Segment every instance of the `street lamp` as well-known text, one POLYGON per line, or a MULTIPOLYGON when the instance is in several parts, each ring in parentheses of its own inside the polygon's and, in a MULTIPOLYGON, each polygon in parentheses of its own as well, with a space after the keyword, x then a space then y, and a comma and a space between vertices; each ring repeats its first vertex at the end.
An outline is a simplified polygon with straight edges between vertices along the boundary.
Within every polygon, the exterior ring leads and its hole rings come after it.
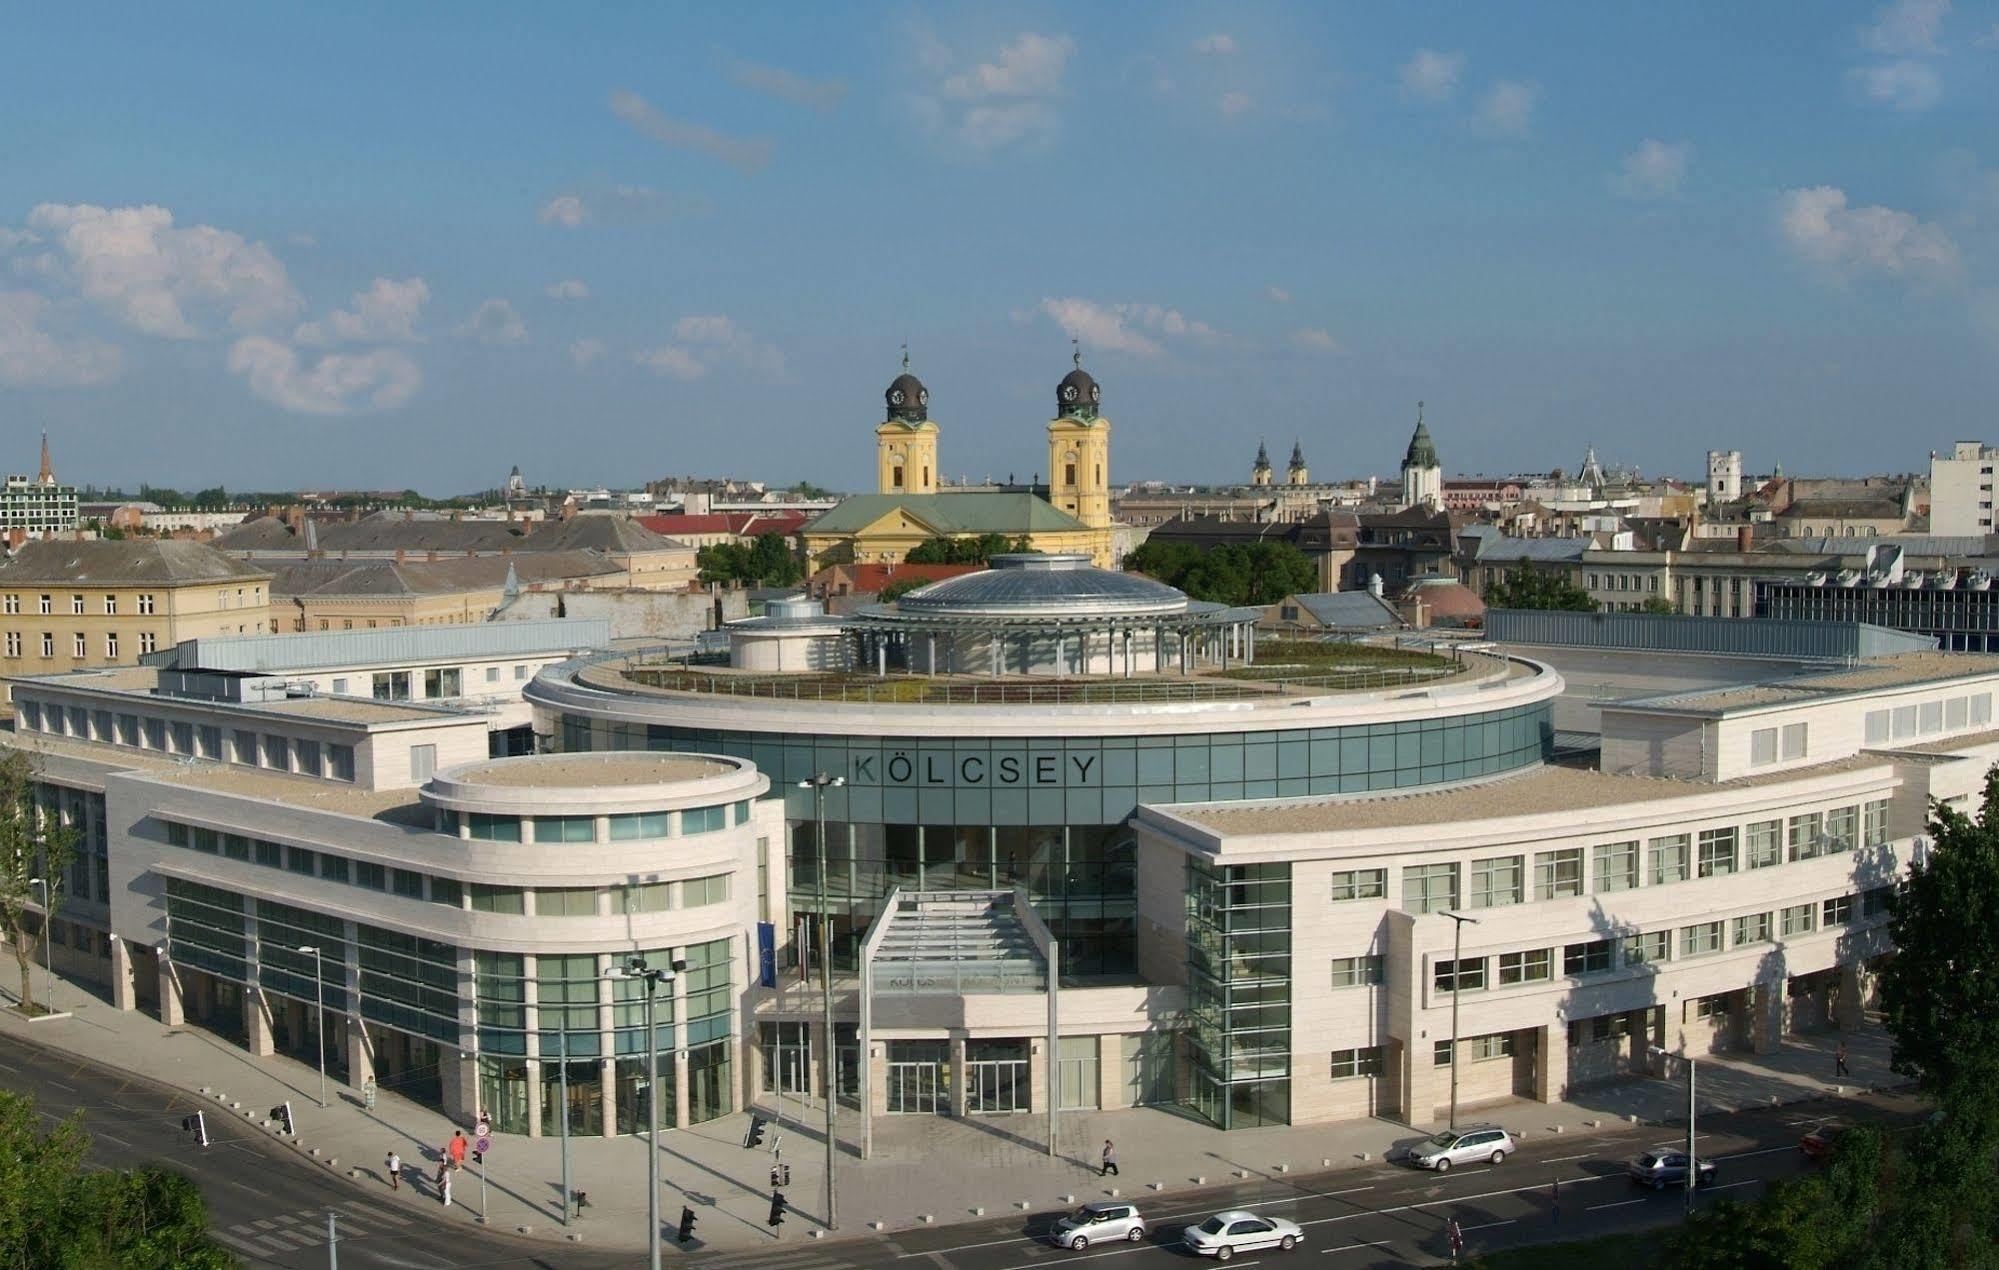
POLYGON ((295 952, 313 955, 315 964, 315 984, 317 1004, 318 1053, 320 1082, 318 1104, 323 1109, 327 1107, 326 1080, 326 1019, 324 1003, 323 954, 319 946, 299 946, 295 952))
POLYGON ((53 991, 54 983, 49 928, 53 918, 50 889, 47 880, 39 877, 32 877, 27 881, 30 886, 39 885, 42 889, 42 918, 46 985, 44 1007, 45 1015, 54 1013, 53 991))
POLYGON ((1698 1176, 1696 1146, 1696 1060, 1689 1054, 1674 1055, 1660 1046, 1648 1045, 1648 1054, 1661 1058, 1679 1057, 1686 1064, 1688 1107, 1686 1208, 1690 1215, 1693 1210, 1698 1176))
POLYGON ((836 1161, 837 1049, 834 1038, 831 950, 831 925, 827 881, 828 854, 826 840, 825 790, 845 785, 845 778, 820 772, 812 778, 798 782, 799 787, 813 789, 815 806, 819 922, 820 930, 819 944, 822 982, 822 1019, 825 1053, 822 1057, 822 1078, 825 1100, 825 1187, 826 1223, 829 1230, 837 1229, 835 1174, 836 1161))
POLYGON ((643 1004, 645 1021, 648 1118, 648 1168, 649 1270, 661 1270, 661 1240, 659 1206, 660 1190, 658 1146, 658 1089, 654 994, 662 984, 671 984, 685 962, 675 961, 671 969, 650 967, 643 955, 632 955, 623 966, 613 966, 604 972, 605 977, 620 980, 641 980, 644 984, 643 1004))
POLYGON ((1462 929, 1465 924, 1479 924, 1479 920, 1445 909, 1441 915, 1454 921, 1452 988, 1450 1071, 1450 1099, 1449 1128, 1454 1131, 1457 1126, 1459 1071, 1459 1005, 1462 973, 1461 966, 1461 945, 1462 929))

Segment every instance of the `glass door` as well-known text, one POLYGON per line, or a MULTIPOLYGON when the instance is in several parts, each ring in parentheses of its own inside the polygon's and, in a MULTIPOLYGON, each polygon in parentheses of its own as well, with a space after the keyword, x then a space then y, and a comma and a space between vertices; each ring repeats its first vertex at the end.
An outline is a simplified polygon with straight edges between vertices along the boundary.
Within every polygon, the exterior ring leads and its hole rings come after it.
POLYGON ((1029 1111, 1030 1107, 1030 1074, 1027 1041, 1023 1040, 976 1040, 967 1043, 967 1110, 969 1114, 992 1115, 1029 1111))
POLYGON ((938 1064, 934 1062, 893 1062, 888 1065, 887 1086, 889 1114, 936 1114, 938 1110, 938 1064))

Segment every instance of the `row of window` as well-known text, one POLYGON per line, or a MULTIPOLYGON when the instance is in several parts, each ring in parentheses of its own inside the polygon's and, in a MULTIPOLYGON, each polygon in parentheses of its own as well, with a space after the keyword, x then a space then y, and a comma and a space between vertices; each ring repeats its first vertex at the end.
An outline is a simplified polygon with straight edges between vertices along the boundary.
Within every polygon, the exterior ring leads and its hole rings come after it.
MULTIPOLYGON (((20 615, 23 611, 23 596, 19 593, 7 593, 0 597, 0 610, 7 615, 20 615)), ((135 611, 138 615, 153 615, 156 611, 155 595, 151 593, 139 593, 134 596, 135 611)), ((71 615, 83 615, 86 611, 86 596, 81 593, 71 593, 68 610, 71 615)), ((102 597, 103 614, 116 616, 119 612, 118 597, 115 593, 105 593, 102 597)), ((40 615, 52 615, 55 611, 54 596, 49 593, 41 593, 37 610, 40 615)), ((242 592, 238 589, 239 605, 242 592)))
POLYGON ((1789 761, 1808 757, 1808 725, 1804 721, 1771 727, 1756 729, 1751 732, 1751 766, 1761 766, 1780 761, 1789 761))
POLYGON ((236 729, 226 732, 218 725, 74 706, 68 707, 17 697, 17 724, 19 729, 183 756, 189 756, 349 782, 356 778, 353 746, 236 729))
MULTIPOLYGON (((463 696, 464 670, 459 667, 433 667, 422 671, 423 700, 442 700, 463 696)), ((374 700, 403 701, 412 700, 416 671, 383 671, 371 673, 370 692, 374 700)), ((484 682, 490 686, 501 683, 501 666, 484 666, 484 682)), ((331 686, 332 695, 349 696, 350 681, 346 678, 333 678, 331 686)), ((512 676, 515 682, 524 682, 529 676, 530 667, 525 662, 512 666, 512 676)))
MULTIPOLYGON (((5 657, 17 659, 24 657, 24 633, 17 630, 5 631, 4 647, 5 657)), ((103 637, 104 660, 114 662, 120 658, 122 645, 119 632, 106 632, 103 637)), ((89 656, 86 633, 75 631, 70 639, 71 657, 76 660, 87 660, 89 656)), ((51 659, 56 656, 57 637, 54 632, 43 631, 40 635, 40 658, 51 659)), ((157 651, 157 637, 154 632, 144 631, 138 634, 137 651, 141 654, 149 654, 157 651)))
POLYGON ((715 875, 675 882, 628 883, 609 887, 528 888, 474 884, 466 886, 456 880, 294 846, 168 821, 165 826, 168 844, 313 877, 458 908, 469 906, 473 911, 526 915, 531 892, 534 916, 591 916, 673 911, 726 902, 729 897, 729 875, 715 875), (608 894, 608 907, 600 904, 599 895, 608 894))
MULTIPOLYGON (((1683 834, 1556 849, 1533 854, 1531 875, 1524 854, 1471 860, 1468 891, 1461 892, 1461 863, 1447 862, 1402 867, 1402 908, 1413 913, 1435 912, 1465 904, 1474 909, 1507 906, 1527 901, 1530 875, 1533 900, 1551 900, 1670 884, 1836 854, 1887 842, 1889 801, 1884 799, 1859 805, 1683 834)), ((1336 902, 1387 898, 1388 868, 1338 870, 1331 874, 1330 898, 1336 902)))
POLYGON ((1992 696, 1988 693, 1918 703, 1867 712, 1864 719, 1864 743, 1870 745, 1878 745, 1972 727, 1989 726, 1992 720, 1992 696))
POLYGON ((685 809, 676 813, 664 811, 617 814, 606 816, 544 816, 526 817, 475 812, 443 812, 440 831, 479 840, 544 843, 558 842, 573 843, 639 840, 705 834, 749 821, 751 802, 744 800, 731 804, 685 809), (599 820, 604 822, 602 835, 599 831, 599 820))

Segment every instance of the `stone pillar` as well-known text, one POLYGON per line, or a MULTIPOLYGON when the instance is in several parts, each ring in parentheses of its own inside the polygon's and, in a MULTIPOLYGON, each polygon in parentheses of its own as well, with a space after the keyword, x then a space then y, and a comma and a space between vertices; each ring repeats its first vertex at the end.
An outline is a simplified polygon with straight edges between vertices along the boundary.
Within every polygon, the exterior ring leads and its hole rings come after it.
POLYGON ((1100 1110, 1122 1109, 1129 1105, 1126 1086, 1123 1076, 1123 1037, 1115 1034, 1098 1036, 1097 1099, 1100 1110))
POLYGON ((1438 1068, 1434 1062, 1434 1046, 1428 1039, 1420 1039, 1410 1042, 1396 1042, 1401 1054, 1401 1063, 1404 1119, 1414 1128, 1430 1128, 1437 1122, 1436 1107, 1448 1099, 1449 1082, 1448 1067, 1438 1068))
POLYGON ((440 1070, 442 1114, 454 1123, 469 1124, 475 1121, 478 1108, 478 1094, 477 1059, 469 1052, 462 1052, 440 1047, 439 1066, 440 1070))
POLYGON ((954 1036, 949 1039, 948 1061, 950 1072, 950 1105, 948 1111, 953 1117, 964 1118, 968 1113, 969 1096, 968 1098, 969 1074, 967 1062, 965 1037, 954 1036))
POLYGON ((111 959, 111 998, 114 1008, 121 1011, 132 1011, 136 1005, 136 991, 134 979, 134 968, 130 950, 125 940, 114 935, 110 937, 111 959))
POLYGON ((602 1111, 601 1118, 601 1135, 606 1138, 617 1137, 616 1064, 612 1058, 600 1058, 599 1065, 600 1100, 602 1111))
POLYGON ((1831 1013, 1833 1022, 1840 1031, 1853 1031, 1861 1027, 1864 1019, 1862 973, 1859 964, 1847 964, 1837 967, 1837 985, 1831 1013))
POLYGON ((690 1125, 688 1093, 689 1089, 687 1052, 680 1049, 671 1055, 670 1077, 674 1094, 674 1108, 673 1127, 683 1129, 690 1125))
POLYGON ((347 1083, 358 1091, 375 1076, 375 1046, 362 1019, 356 1016, 346 1019, 345 1040, 348 1072, 347 1083))
POLYGON ((159 1010, 161 1023, 168 1027, 179 1027, 185 1024, 185 1014, 177 971, 170 959, 163 953, 156 955, 159 985, 159 1010))
POLYGON ((805 1074, 806 1088, 813 1096, 828 1100, 837 1099, 835 1058, 833 1048, 833 1041, 823 1021, 814 1021, 807 1024, 808 1046, 807 1065, 805 1074))
MULTIPOLYGON (((1536 1044, 1534 1098, 1544 1104, 1566 1099, 1568 1084, 1568 1032, 1566 1023, 1558 1021, 1529 1030, 1536 1044)), ((1642 1037, 1638 1042, 1642 1049, 1642 1037)))
MULTIPOLYGON (((539 1137, 542 1133, 543 1104, 542 1099, 542 1083, 544 1062, 537 1058, 529 1058, 525 1065, 527 1104, 528 1136, 539 1137)), ((536 1034, 530 1030, 529 1037, 532 1051, 536 1034)))
POLYGON ((887 1064, 885 1043, 877 1041, 870 1043, 865 1059, 867 1066, 867 1090, 870 1116, 882 1116, 888 1114, 887 1064))
POLYGON ((1749 989, 1750 1041, 1754 1052, 1760 1055, 1775 1053, 1781 1048, 1783 1032, 1784 980, 1780 979, 1773 983, 1760 983, 1749 989))
POLYGON ((247 1052, 254 1057, 271 1057, 274 1052, 272 1021, 268 1000, 262 990, 253 986, 245 988, 243 995, 247 1052))
POLYGON ((1030 1111, 1037 1114, 1045 1114, 1056 1091, 1049 1088, 1047 1080, 1047 1067, 1050 1048, 1057 1044, 1055 1038, 1044 1036, 1030 1039, 1029 1048, 1030 1072, 1030 1111))

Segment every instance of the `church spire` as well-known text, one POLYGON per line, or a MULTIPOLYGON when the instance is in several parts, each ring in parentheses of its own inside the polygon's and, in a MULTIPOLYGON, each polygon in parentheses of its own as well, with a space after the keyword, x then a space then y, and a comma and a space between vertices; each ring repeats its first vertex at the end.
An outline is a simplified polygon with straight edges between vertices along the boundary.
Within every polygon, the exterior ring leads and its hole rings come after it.
POLYGON ((44 428, 41 437, 40 465, 38 475, 38 483, 45 486, 55 485, 55 482, 47 432, 44 428))

